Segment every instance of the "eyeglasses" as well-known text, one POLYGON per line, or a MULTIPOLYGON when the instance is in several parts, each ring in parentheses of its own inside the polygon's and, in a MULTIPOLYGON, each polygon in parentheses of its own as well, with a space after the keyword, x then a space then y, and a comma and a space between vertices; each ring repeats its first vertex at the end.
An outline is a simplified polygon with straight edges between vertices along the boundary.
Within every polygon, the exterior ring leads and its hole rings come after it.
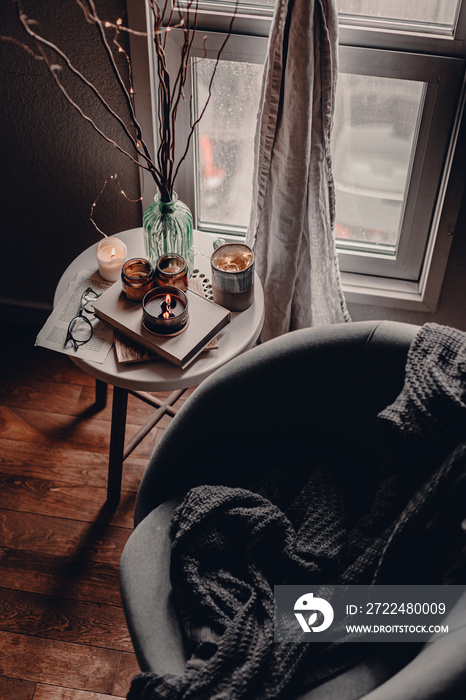
POLYGON ((81 297, 80 304, 77 314, 70 321, 68 328, 65 342, 65 346, 71 341, 76 352, 81 346, 90 341, 93 334, 93 328, 90 318, 84 314, 94 315, 94 302, 101 294, 94 291, 92 288, 88 287, 83 293, 81 297))

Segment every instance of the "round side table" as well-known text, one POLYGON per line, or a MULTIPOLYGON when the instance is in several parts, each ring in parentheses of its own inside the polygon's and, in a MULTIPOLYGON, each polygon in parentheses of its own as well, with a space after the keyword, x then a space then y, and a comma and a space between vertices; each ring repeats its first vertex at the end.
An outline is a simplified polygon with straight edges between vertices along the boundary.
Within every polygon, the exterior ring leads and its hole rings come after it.
MULTIPOLYGON (((231 313, 231 322, 218 333, 218 348, 201 354, 184 370, 162 359, 132 364, 119 364, 113 347, 103 363, 82 360, 78 357, 71 358, 79 367, 96 379, 96 404, 104 407, 109 383, 114 387, 108 471, 107 504, 115 508, 120 498, 123 461, 166 413, 171 416, 176 414, 174 404, 187 388, 196 386, 217 369, 239 354, 253 346, 259 336, 264 321, 264 298, 261 283, 255 274, 254 289, 254 301, 251 307, 243 312, 231 313), (128 392, 158 408, 154 414, 126 446, 125 432, 128 392), (164 402, 147 392, 172 391, 164 402)), ((83 270, 97 271, 96 244, 84 251, 68 266, 58 283, 54 298, 55 305, 79 272, 83 270)), ((201 275, 210 278, 210 256, 212 252, 212 235, 194 231, 195 267, 201 275)), ((116 234, 127 244, 127 258, 144 256, 143 228, 136 228, 116 234)))

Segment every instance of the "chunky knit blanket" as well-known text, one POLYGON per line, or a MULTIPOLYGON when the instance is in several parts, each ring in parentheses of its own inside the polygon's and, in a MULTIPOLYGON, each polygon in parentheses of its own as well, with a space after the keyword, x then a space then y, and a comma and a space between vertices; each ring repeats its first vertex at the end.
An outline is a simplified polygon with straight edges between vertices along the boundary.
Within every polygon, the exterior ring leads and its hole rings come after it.
POLYGON ((342 488, 337 471, 323 463, 314 465, 307 484, 286 511, 263 495, 237 488, 202 486, 190 490, 173 520, 172 583, 179 616, 191 656, 182 677, 141 674, 134 679, 127 700, 183 699, 224 700, 255 700, 291 697, 305 676, 315 684, 355 662, 366 647, 362 644, 336 644, 274 643, 274 583, 304 584, 442 583, 452 570, 457 571, 459 524, 464 517, 466 486, 466 442, 461 443, 445 457, 459 438, 466 439, 464 354, 466 334, 427 323, 416 337, 408 357, 405 386, 398 400, 381 414, 380 419, 399 435, 409 435, 409 440, 396 442, 400 446, 379 484, 374 486, 371 500, 354 505, 353 494, 342 488), (420 447, 426 435, 430 442, 427 450, 420 447), (451 414, 458 418, 451 434, 451 414), (432 436, 435 432, 438 444, 432 449, 432 436))

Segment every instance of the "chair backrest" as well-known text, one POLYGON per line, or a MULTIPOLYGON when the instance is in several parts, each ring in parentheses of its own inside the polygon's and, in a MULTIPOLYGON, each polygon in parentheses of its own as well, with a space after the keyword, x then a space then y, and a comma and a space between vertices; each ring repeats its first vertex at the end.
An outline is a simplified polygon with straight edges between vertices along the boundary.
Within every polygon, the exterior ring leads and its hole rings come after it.
POLYGON ((197 485, 207 483, 251 487, 274 467, 284 469, 291 480, 301 476, 314 456, 329 457, 345 470, 350 464, 353 478, 358 477, 358 470, 376 469, 384 443, 383 432, 377 423, 377 413, 396 398, 402 388, 407 354, 412 340, 419 328, 412 325, 386 321, 367 321, 312 328, 292 332, 250 350, 221 368, 199 386, 170 424, 151 458, 140 485, 135 514, 136 525, 157 505, 197 485))

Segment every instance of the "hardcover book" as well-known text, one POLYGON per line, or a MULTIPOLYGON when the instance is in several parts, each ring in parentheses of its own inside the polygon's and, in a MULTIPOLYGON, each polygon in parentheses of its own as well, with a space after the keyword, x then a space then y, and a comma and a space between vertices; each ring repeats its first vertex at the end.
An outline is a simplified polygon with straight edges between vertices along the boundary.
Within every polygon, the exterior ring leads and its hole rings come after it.
POLYGON ((119 282, 115 283, 96 300, 94 307, 96 315, 126 336, 143 346, 183 369, 189 365, 202 351, 221 329, 230 322, 231 316, 230 312, 206 298, 189 289, 185 292, 188 300, 189 316, 189 322, 187 328, 177 336, 167 337, 162 337, 149 332, 142 324, 143 315, 141 302, 129 301, 122 290, 119 282))

